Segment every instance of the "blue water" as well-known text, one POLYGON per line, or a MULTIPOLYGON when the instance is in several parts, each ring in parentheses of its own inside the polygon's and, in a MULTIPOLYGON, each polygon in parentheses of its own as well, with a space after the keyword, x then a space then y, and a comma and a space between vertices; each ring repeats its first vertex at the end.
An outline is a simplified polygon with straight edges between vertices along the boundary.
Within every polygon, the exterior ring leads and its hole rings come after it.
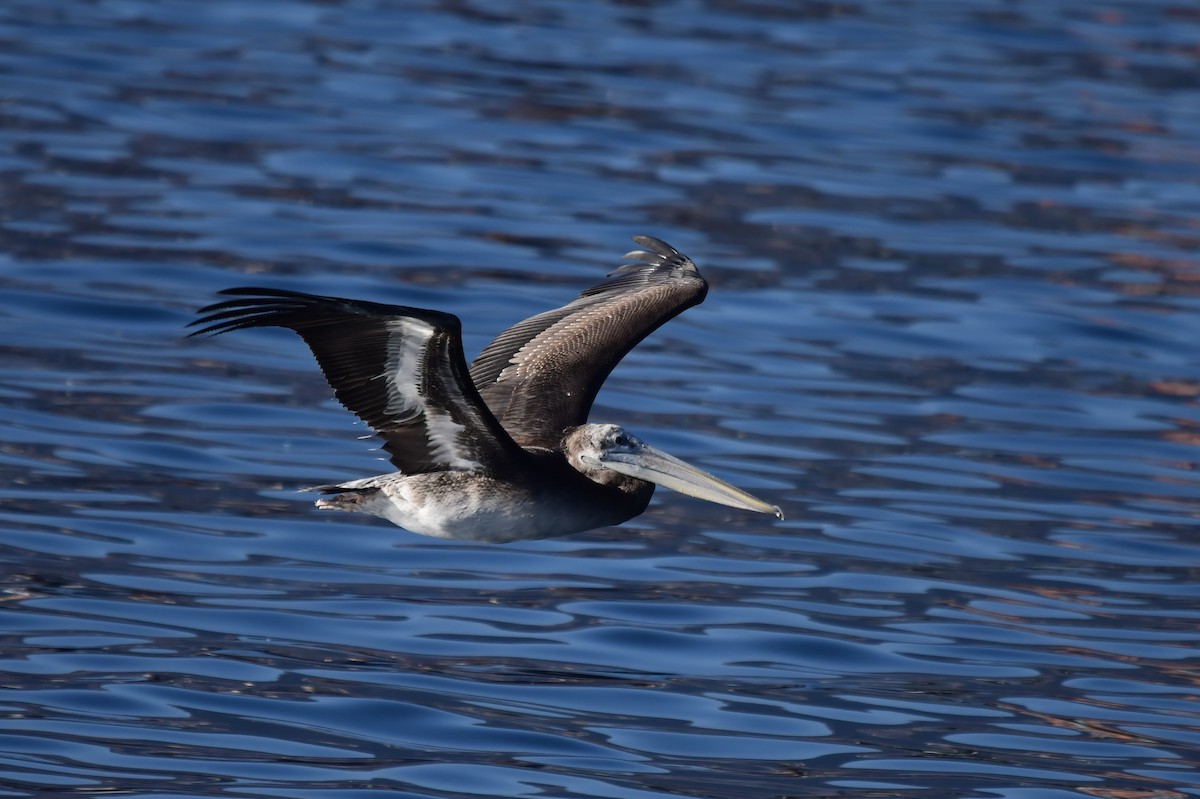
POLYGON ((665 3, 12 0, 0 12, 0 797, 618 797, 911 797, 1180 799, 1200 795, 1200 77, 1200 15, 1187 3, 1145 2, 665 3), (224 286, 266 285, 438 308, 462 317, 470 355, 511 322, 567 301, 614 266, 635 232, 660 236, 695 258, 713 286, 707 301, 656 333, 613 374, 593 412, 786 508, 786 523, 661 491, 647 513, 624 527, 497 547, 423 538, 370 518, 318 513, 295 488, 383 471, 366 430, 334 403, 302 343, 276 330, 184 340, 184 324, 224 286))

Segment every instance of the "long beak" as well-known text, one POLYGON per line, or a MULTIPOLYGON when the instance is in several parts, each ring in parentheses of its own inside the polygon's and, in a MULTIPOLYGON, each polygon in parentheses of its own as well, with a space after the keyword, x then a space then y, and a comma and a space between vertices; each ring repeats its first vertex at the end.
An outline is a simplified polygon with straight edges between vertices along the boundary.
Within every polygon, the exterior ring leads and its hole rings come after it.
POLYGON ((784 517, 782 510, 739 489, 700 469, 664 452, 638 441, 635 446, 620 450, 610 450, 601 457, 600 462, 605 467, 630 476, 651 482, 694 497, 719 504, 758 512, 774 514, 781 521, 784 517))

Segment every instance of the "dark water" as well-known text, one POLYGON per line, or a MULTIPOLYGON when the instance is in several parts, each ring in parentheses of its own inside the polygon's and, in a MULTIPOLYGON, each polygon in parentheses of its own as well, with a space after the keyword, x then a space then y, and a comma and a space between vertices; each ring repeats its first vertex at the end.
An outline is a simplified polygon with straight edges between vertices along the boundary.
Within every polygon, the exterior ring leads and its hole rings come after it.
POLYGON ((0 641, 0 796, 259 797, 945 797, 1174 799, 1200 795, 1200 308, 1200 12, 1185 2, 607 3, 17 1, 0 5, 0 641), (709 300, 654 336, 613 375, 594 413, 788 508, 784 524, 665 493, 634 523, 566 538, 494 547, 425 539, 370 519, 317 513, 295 487, 381 471, 362 428, 333 403, 302 345, 272 332, 183 341, 192 310, 226 285, 263 284, 446 309, 463 317, 471 353, 510 322, 565 301, 609 269, 636 232, 663 237, 694 257, 713 285, 709 300))

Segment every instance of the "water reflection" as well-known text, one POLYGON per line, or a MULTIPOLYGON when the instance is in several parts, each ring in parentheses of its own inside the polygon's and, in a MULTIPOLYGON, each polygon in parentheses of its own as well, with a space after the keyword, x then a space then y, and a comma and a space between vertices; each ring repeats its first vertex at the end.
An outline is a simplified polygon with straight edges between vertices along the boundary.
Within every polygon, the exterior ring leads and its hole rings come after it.
POLYGON ((1183 797, 1196 792, 1196 464, 1197 388, 1195 42, 1200 17, 1160 1, 1104 9, 1070 0, 1013 6, 653 5, 446 4, 400 10, 381 3, 62 3, 8 3, 0 14, 0 192, 0 344, 5 362, 0 427, 0 624, 6 632, 0 780, 12 796, 121 791, 130 795, 344 796, 368 790, 406 796, 830 796, 1183 797), (315 516, 295 487, 364 474, 364 443, 290 337, 185 346, 179 337, 195 306, 228 284, 260 283, 455 311, 473 354, 498 330, 593 282, 632 231, 662 236, 698 260, 714 288, 708 302, 647 342, 614 374, 595 411, 796 511, 778 528, 666 494, 631 526, 499 548, 426 540, 368 522, 315 516))

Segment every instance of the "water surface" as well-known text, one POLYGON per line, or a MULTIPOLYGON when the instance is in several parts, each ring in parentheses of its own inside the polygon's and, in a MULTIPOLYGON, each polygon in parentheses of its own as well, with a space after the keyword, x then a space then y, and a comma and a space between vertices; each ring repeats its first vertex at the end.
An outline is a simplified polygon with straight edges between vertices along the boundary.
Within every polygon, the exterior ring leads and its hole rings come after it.
POLYGON ((1200 546, 1198 540, 1200 115, 1199 15, 1184 4, 917 2, 899 4, 212 2, 16 1, 0 9, 0 589, 0 796, 261 797, 946 797, 1179 799, 1200 794, 1200 546), (713 286, 708 301, 656 333, 613 374, 593 412, 786 508, 786 523, 661 492, 647 514, 621 527, 504 547, 429 540, 371 519, 317 513, 297 487, 383 471, 364 429, 332 401, 303 344, 276 330, 185 341, 183 327, 221 287, 265 285, 449 310, 463 319, 469 355, 517 319, 563 303, 615 266, 634 232, 660 236, 694 257, 713 286))

